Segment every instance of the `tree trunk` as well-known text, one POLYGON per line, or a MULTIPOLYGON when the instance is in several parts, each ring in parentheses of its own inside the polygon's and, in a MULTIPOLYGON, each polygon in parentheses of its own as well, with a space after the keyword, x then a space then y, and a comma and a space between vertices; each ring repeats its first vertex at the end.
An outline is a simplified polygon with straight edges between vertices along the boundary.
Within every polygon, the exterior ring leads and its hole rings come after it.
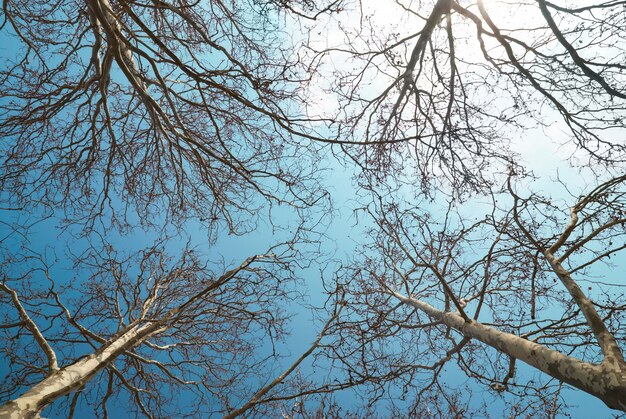
POLYGON ((536 343, 509 333, 505 333, 472 320, 466 321, 459 314, 450 312, 443 312, 422 301, 407 297, 394 292, 395 296, 403 302, 425 313, 434 320, 438 321, 456 330, 467 337, 479 340, 503 353, 520 360, 559 380, 600 398, 610 408, 626 411, 626 365, 609 358, 599 365, 587 363, 548 348, 536 343))
POLYGON ((59 398, 79 388, 100 371, 112 362, 123 352, 133 348, 154 334, 162 332, 163 328, 156 323, 148 323, 141 326, 135 325, 128 328, 114 339, 106 344, 93 354, 80 359, 72 364, 60 369, 31 388, 21 396, 0 407, 0 418, 7 419, 23 419, 38 418, 40 413, 46 406, 59 398))

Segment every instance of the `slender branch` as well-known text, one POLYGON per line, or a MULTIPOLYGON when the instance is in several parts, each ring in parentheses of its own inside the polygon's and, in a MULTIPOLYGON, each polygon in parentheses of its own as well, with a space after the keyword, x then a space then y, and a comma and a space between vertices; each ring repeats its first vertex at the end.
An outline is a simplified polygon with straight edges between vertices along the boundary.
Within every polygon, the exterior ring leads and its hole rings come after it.
POLYGON ((21 319, 24 324, 33 335, 37 343, 46 355, 48 362, 48 376, 59 370, 57 358, 56 354, 43 335, 35 323, 30 317, 22 305, 16 292, 8 287, 5 283, 0 283, 0 290, 4 291, 10 295, 13 303, 18 312, 21 319))
POLYGON ((270 383, 255 393, 250 400, 241 407, 229 413, 222 418, 226 419, 232 419, 244 413, 256 405, 263 402, 261 398, 277 385, 281 383, 317 348, 329 328, 339 315, 342 306, 341 304, 339 309, 326 323, 315 341, 311 345, 290 367, 277 377, 270 383))

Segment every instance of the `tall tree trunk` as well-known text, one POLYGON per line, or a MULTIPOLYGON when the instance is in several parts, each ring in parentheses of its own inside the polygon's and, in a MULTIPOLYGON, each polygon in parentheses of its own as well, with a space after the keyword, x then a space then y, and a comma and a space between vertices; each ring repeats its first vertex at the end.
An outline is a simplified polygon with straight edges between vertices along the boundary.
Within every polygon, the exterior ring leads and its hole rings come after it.
MULTIPOLYGON (((170 310, 158 321, 146 321, 138 320, 130 324, 113 338, 94 353, 58 370, 54 370, 49 376, 29 389, 26 393, 0 407, 0 418, 20 419, 25 418, 36 418, 43 408, 60 397, 78 389, 96 374, 116 359, 119 355, 136 347, 149 338, 168 329, 167 325, 175 321, 177 315, 188 310, 196 303, 214 290, 227 283, 238 273, 263 256, 258 255, 246 259, 240 266, 226 272, 219 278, 188 299, 177 307, 170 310)), ((150 307, 158 298, 158 291, 146 298, 141 318, 145 318, 150 307)))
POLYGON ((394 292, 395 297, 407 304, 423 312, 433 319, 453 328, 467 337, 476 339, 514 358, 522 361, 557 379, 593 395, 605 402, 611 408, 626 411, 626 365, 612 358, 607 359, 599 365, 587 363, 548 348, 526 339, 521 338, 513 334, 503 332, 472 320, 465 320, 459 314, 451 312, 443 312, 420 300, 406 297, 398 293, 394 292))
POLYGON ((24 419, 37 418, 44 407, 51 403, 60 397, 78 389, 96 374, 112 362, 122 353, 135 347, 151 336, 163 331, 164 327, 156 323, 147 323, 147 324, 130 326, 113 340, 107 343, 94 353, 58 370, 45 379, 35 385, 21 396, 0 407, 0 418, 15 419, 24 419))

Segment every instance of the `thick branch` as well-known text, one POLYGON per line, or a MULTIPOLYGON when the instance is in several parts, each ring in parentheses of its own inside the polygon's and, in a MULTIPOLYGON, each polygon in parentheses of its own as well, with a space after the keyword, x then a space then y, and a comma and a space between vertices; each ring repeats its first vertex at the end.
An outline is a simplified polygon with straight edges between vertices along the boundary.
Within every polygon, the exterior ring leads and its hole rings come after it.
POLYGON ((550 265, 570 294, 584 316, 598 342, 603 354, 608 362, 613 362, 617 361, 625 367, 624 358, 615 338, 609 331, 594 306, 592 302, 584 293, 568 272, 553 254, 546 250, 544 254, 550 265))
POLYGON ((46 356, 48 361, 48 371, 49 375, 53 373, 59 369, 56 354, 40 331, 36 324, 30 317, 19 300, 17 293, 8 287, 4 283, 0 283, 0 290, 4 291, 10 295, 13 303, 18 312, 23 323, 33 335, 37 343, 42 349, 46 356))
POLYGON ((586 76, 600 84, 609 95, 620 97, 618 98, 626 99, 626 95, 610 86, 602 76, 594 71, 588 66, 587 66, 585 61, 578 53, 575 47, 570 44, 558 27, 546 5, 545 0, 537 0, 541 11, 550 28, 560 43, 565 48, 576 65, 583 71, 586 76))

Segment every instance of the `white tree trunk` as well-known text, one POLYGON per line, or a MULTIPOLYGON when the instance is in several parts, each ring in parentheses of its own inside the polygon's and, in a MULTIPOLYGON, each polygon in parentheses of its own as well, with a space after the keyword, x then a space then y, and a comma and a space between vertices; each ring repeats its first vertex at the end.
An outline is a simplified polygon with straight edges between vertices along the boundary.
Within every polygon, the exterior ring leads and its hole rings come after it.
POLYGON ((599 365, 587 363, 548 348, 536 343, 509 333, 502 332, 472 320, 466 321, 459 314, 441 311, 420 300, 409 298, 394 292, 397 298, 423 312, 433 319, 453 328, 467 337, 479 340, 505 354, 522 361, 559 380, 593 395, 605 402, 611 408, 626 411, 626 365, 610 357, 599 365))
POLYGON ((154 334, 162 332, 164 328, 155 323, 148 323, 141 326, 137 325, 130 327, 116 338, 106 344, 93 354, 80 359, 72 364, 58 370, 45 379, 34 386, 21 396, 0 407, 0 418, 15 419, 37 418, 43 408, 60 397, 74 391, 83 385, 92 377, 112 362, 123 352, 133 348, 154 334))
MULTIPOLYGON (((171 310, 163 316, 160 322, 152 321, 140 324, 141 319, 129 325, 94 353, 52 373, 42 381, 36 384, 21 396, 0 407, 0 419, 36 418, 44 407, 60 397, 78 389, 96 374, 116 359, 119 355, 136 347, 149 338, 163 332, 168 329, 167 323, 175 322, 175 317, 214 290, 228 282, 238 273, 260 258, 270 256, 258 255, 246 259, 240 266, 225 273, 217 280, 213 282, 179 306, 171 310)), ((146 316, 148 307, 157 299, 158 294, 155 293, 145 301, 142 317, 146 316)))

